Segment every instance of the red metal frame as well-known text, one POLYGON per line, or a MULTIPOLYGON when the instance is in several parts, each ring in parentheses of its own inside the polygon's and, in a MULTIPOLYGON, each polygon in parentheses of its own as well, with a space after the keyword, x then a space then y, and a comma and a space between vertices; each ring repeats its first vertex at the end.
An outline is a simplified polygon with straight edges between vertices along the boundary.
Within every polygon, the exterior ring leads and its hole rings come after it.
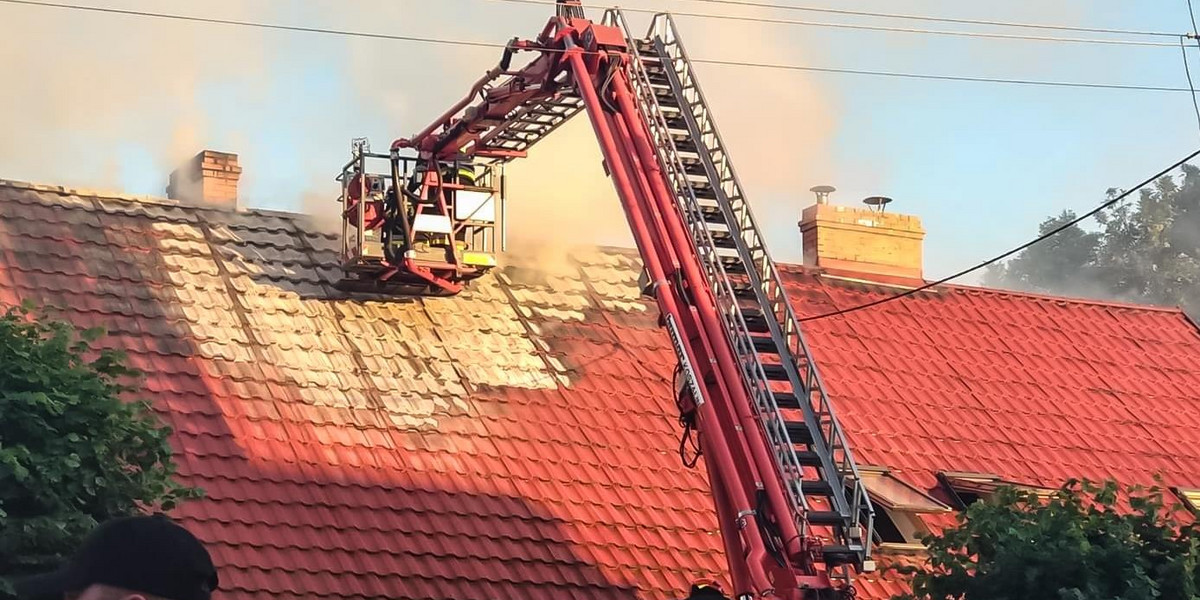
POLYGON ((346 292, 418 295, 453 295, 462 291, 464 283, 485 274, 492 266, 477 258, 493 256, 500 245, 500 223, 493 209, 503 210, 502 173, 498 165, 480 165, 463 157, 431 163, 415 156, 403 156, 398 149, 385 154, 372 153, 363 146, 356 146, 351 161, 344 166, 338 179, 342 184, 342 265, 346 275, 334 286, 346 292), (488 193, 493 210, 487 219, 473 219, 486 202, 465 217, 455 216, 462 193, 488 193), (449 234, 418 231, 417 214, 433 215, 450 219, 449 234), (473 184, 446 177, 442 171, 469 165, 478 177, 473 184), (386 229, 397 239, 404 238, 404 253, 384 249, 382 240, 386 229), (397 215, 388 217, 386 208, 390 194, 398 194, 400 207, 397 215), (368 166, 368 161, 389 163, 388 172, 368 166), (417 186, 414 192, 405 191, 414 181, 417 186), (477 257, 467 257, 466 250, 475 253, 477 257), (425 199, 416 203, 413 196, 425 199))
POLYGON ((550 98, 569 82, 580 94, 651 282, 661 314, 677 323, 687 358, 696 368, 702 397, 695 402, 700 436, 736 596, 796 600, 828 596, 834 586, 813 550, 815 542, 800 533, 767 443, 751 408, 739 368, 719 318, 714 299, 670 187, 651 144, 645 117, 632 96, 626 62, 630 59, 622 32, 562 10, 562 0, 558 17, 552 18, 535 41, 511 41, 501 64, 474 84, 469 94, 420 133, 394 142, 392 149, 414 148, 422 160, 435 161, 464 157, 516 158, 525 154, 489 146, 514 110, 550 98), (786 549, 782 566, 768 551, 758 519, 769 517, 779 528, 779 538, 772 545, 786 549), (541 53, 529 65, 515 72, 508 69, 513 53, 520 50, 541 53), (491 88, 487 85, 504 74, 508 79, 491 88), (600 97, 610 92, 615 104, 600 97), (767 514, 757 513, 764 503, 767 514))

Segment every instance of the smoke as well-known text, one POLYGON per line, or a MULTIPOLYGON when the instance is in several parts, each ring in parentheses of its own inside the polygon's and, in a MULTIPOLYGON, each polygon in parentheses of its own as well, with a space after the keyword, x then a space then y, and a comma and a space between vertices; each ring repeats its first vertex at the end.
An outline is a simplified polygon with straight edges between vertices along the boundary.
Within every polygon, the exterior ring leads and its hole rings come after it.
MULTIPOLYGON (((698 77, 760 221, 773 242, 783 242, 788 256, 800 257, 800 237, 795 229, 800 207, 808 202, 804 189, 827 181, 832 171, 828 150, 836 130, 837 114, 805 74, 699 65, 698 77)), ((632 246, 632 236, 613 187, 601 165, 602 158, 587 118, 582 115, 537 145, 526 160, 514 162, 508 169, 510 251, 521 259, 566 267, 564 257, 572 247, 582 245, 632 246)), ((754 59, 780 53, 790 56, 804 53, 795 42, 781 38, 779 30, 743 23, 685 20, 679 23, 690 54, 754 59)))
MULTIPOLYGON (((801 239, 797 227, 802 207, 813 202, 809 187, 836 182, 831 153, 840 118, 827 90, 817 85, 807 73, 700 64, 696 66, 701 85, 763 233, 776 259, 798 262, 802 259, 801 239)), ((689 54, 694 57, 716 57, 732 61, 808 64, 810 51, 789 29, 741 22, 683 19, 678 23, 689 54)))
MULTIPOLYGON (((141 166, 160 172, 160 195, 169 171, 198 150, 206 125, 199 107, 203 78, 219 79, 235 87, 253 87, 262 69, 260 40, 248 32, 229 28, 201 29, 184 24, 25 6, 5 6, 0 24, 0 54, 9 58, 0 62, 0 79, 9 83, 0 97, 0 160, 5 176, 66 184, 117 188, 141 166)), ((248 16, 241 2, 218 0, 206 4, 214 11, 233 18, 248 16)))
POLYGON ((300 205, 300 212, 311 217, 308 221, 309 225, 316 228, 320 233, 340 234, 342 222, 341 213, 341 204, 336 201, 336 197, 314 191, 307 191, 301 194, 300 205))
MULTIPOLYGON (((34 7, 6 7, 0 26, 0 53, 22 59, 0 61, 0 77, 11 84, 0 98, 0 177, 162 195, 169 172, 203 148, 239 153, 243 205, 307 212, 324 229, 337 228, 336 171, 347 158, 350 138, 369 135, 378 147, 420 129, 465 92, 472 81, 499 60, 500 49, 426 45, 286 33, 34 7), (55 52, 31 51, 51 44, 55 52)), ((827 145, 836 131, 836 116, 804 75, 702 65, 699 76, 762 221, 784 224, 774 237, 799 240, 794 230, 802 188, 828 181, 827 145)), ((550 265, 577 246, 633 244, 586 117, 579 117, 533 149, 531 156, 508 167, 509 237, 511 253, 550 265)), ((544 6, 482 5, 464 13, 458 4, 399 0, 385 3, 285 2, 271 5, 216 0, 171 13, 462 39, 503 41, 512 35, 534 36, 550 13, 544 6)), ((680 24, 693 56, 793 60, 804 51, 782 30, 739 23, 684 19, 680 24)))
POLYGON ((598 245, 633 246, 632 238, 617 196, 602 167, 602 157, 586 115, 581 114, 532 148, 529 158, 513 162, 506 167, 508 236, 510 260, 545 265, 546 269, 560 272, 571 268, 566 257, 573 250, 582 246, 598 245))

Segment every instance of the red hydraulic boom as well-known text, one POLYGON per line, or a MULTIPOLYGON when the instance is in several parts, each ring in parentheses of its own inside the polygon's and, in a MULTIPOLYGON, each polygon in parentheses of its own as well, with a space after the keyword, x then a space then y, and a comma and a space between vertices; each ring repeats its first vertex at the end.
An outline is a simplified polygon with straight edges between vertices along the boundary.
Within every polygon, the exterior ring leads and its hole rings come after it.
POLYGON ((735 597, 791 600, 828 599, 849 591, 852 574, 871 570, 873 512, 844 436, 829 403, 774 264, 767 252, 670 15, 656 15, 647 37, 632 36, 619 10, 608 10, 600 23, 586 19, 578 0, 559 0, 558 12, 534 40, 511 40, 499 65, 476 82, 467 96, 417 135, 394 141, 387 155, 373 154, 360 143, 342 174, 347 240, 345 289, 357 291, 413 290, 417 293, 452 294, 493 265, 477 240, 494 240, 503 188, 502 168, 575 114, 586 111, 645 266, 646 293, 655 299, 678 358, 676 399, 684 426, 697 432, 716 506, 735 597), (365 166, 367 159, 388 160, 390 171, 373 176, 365 166), (532 60, 517 70, 511 66, 517 53, 532 53, 532 60))

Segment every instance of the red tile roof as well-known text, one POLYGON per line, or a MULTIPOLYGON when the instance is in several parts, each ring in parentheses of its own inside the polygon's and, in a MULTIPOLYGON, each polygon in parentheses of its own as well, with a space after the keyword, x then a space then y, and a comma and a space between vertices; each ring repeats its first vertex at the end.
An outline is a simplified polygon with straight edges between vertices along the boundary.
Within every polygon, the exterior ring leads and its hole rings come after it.
MULTIPOLYGON (((575 271, 554 278, 519 269, 482 280, 456 299, 351 301, 332 291, 337 240, 313 231, 301 216, 257 211, 227 213, 157 201, 0 182, 0 304, 28 298, 59 308, 75 323, 108 327, 107 344, 125 349, 147 375, 146 392, 174 429, 183 478, 207 491, 207 499, 186 504, 177 514, 209 544, 221 568, 225 598, 437 599, 530 598, 624 599, 673 597, 694 577, 719 576, 725 567, 705 476, 680 466, 674 410, 668 391, 673 359, 652 307, 637 296, 637 257, 619 249, 579 253, 575 271)), ((889 466, 908 482, 928 490, 941 470, 990 472, 1023 483, 1051 485, 1073 475, 1146 483, 1157 470, 1172 484, 1200 488, 1200 330, 1180 312, 948 286, 873 310, 811 323, 808 330, 826 384, 862 463, 889 466)), ((787 267, 795 309, 809 315, 873 299, 892 290, 787 267)), ((882 599, 900 588, 873 575, 860 580, 860 597, 882 599)))

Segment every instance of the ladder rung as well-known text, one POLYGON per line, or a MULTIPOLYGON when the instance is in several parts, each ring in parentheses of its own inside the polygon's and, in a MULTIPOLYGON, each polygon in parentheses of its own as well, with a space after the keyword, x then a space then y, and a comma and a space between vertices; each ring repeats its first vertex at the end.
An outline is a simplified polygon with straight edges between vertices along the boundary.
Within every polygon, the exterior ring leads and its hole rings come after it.
POLYGON ((673 97, 666 97, 658 96, 657 100, 658 104, 661 109, 678 109, 678 105, 674 101, 673 97))
POLYGON ((784 424, 789 438, 795 445, 808 445, 812 443, 813 439, 811 433, 806 424, 802 421, 786 421, 784 424))
POLYGON ((720 261, 724 267, 727 273, 744 273, 747 271, 739 256, 721 256, 720 261))
POLYGON ((843 545, 826 545, 822 547, 822 553, 824 561, 828 566, 835 566, 858 563, 861 559, 862 548, 843 545))
POLYGON ((714 245, 719 248, 732 249, 736 248, 736 242, 732 234, 728 231, 710 231, 710 234, 713 240, 714 245))
POLYGON ((778 354, 778 348, 773 338, 769 336, 752 336, 752 340, 753 346, 757 352, 761 353, 778 354))
POLYGON ((696 183, 692 185, 693 191, 698 199, 716 200, 717 198, 716 192, 712 186, 706 182, 702 183, 696 183))
POLYGON ((801 482, 801 489, 805 495, 830 496, 833 494, 833 487, 830 482, 823 480, 806 480, 801 482))
POLYGON ((777 405, 783 409, 800 409, 800 404, 795 394, 790 391, 771 391, 772 395, 777 405))
POLYGON ((705 205, 701 204, 699 207, 702 216, 706 222, 714 224, 724 224, 724 218, 718 206, 712 205, 705 205))
POLYGON ((808 521, 812 524, 819 525, 839 525, 843 524, 845 520, 841 514, 835 511, 809 511, 806 516, 808 521))
POLYGON ((742 316, 747 326, 751 333, 756 333, 765 334, 770 332, 763 312, 758 307, 741 307, 742 316))
POLYGON ((684 152, 699 155, 698 147, 693 139, 689 137, 687 138, 675 141, 675 147, 678 152, 684 152))
POLYGON ((787 370, 780 364, 763 364, 762 366, 764 374, 769 381, 788 381, 787 370))
POLYGON ((823 463, 820 457, 815 451, 806 450, 800 451, 799 450, 794 453, 801 465, 808 466, 819 466, 823 463))

